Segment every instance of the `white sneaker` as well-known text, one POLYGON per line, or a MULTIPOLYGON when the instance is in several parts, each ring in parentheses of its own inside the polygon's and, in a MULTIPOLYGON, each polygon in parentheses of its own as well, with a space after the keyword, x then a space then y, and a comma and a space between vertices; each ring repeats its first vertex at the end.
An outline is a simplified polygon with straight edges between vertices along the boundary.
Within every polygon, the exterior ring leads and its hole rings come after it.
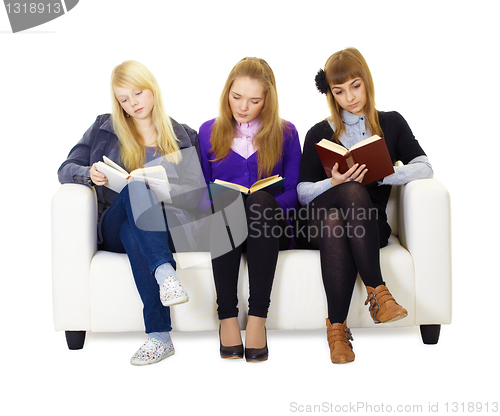
POLYGON ((176 277, 172 276, 168 276, 165 281, 160 287, 160 300, 164 306, 170 306, 187 302, 189 299, 187 292, 183 289, 179 281, 176 277))
POLYGON ((175 350, 170 338, 167 343, 151 338, 146 341, 141 347, 132 357, 130 361, 131 365, 144 365, 153 364, 158 362, 174 354, 175 350))

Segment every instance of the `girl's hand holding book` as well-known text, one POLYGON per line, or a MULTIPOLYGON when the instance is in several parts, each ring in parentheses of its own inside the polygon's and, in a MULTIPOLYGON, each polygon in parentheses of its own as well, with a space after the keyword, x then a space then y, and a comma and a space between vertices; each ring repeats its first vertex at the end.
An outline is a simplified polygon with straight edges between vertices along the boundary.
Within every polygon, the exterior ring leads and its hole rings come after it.
POLYGON ((361 183, 365 175, 368 170, 365 164, 360 165, 357 163, 355 164, 348 170, 342 175, 338 170, 338 162, 333 167, 331 172, 332 174, 330 182, 333 186, 335 186, 348 181, 355 181, 361 183))
POLYGON ((92 181, 95 185, 101 186, 106 184, 108 180, 106 176, 98 171, 96 167, 96 164, 94 163, 91 168, 90 171, 90 177, 92 181))

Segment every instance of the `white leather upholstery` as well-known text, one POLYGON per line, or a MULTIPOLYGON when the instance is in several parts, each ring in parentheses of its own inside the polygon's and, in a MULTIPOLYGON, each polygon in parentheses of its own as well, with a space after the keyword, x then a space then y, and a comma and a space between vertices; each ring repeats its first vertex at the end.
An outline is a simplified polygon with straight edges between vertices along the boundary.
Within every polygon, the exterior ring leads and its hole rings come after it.
MULTIPOLYGON (((142 304, 134 282, 127 255, 97 251, 96 236, 96 201, 94 189, 81 185, 65 184, 54 195, 52 203, 53 301, 55 330, 80 330, 100 332, 123 331, 143 331, 142 304)), ((380 251, 381 263, 384 280, 398 302, 409 311, 408 318, 383 326, 409 326, 425 324, 447 324, 451 322, 451 260, 450 203, 447 189, 436 179, 415 180, 404 186, 393 188, 388 208, 388 216, 393 232, 388 245, 380 251)), ((290 250, 279 254, 278 262, 267 323, 268 329, 308 329, 325 327, 326 301, 321 278, 319 252, 314 250, 290 250)), ((173 331, 191 331, 216 330, 219 325, 216 312, 215 293, 209 253, 180 253, 175 255, 181 267, 177 274, 190 297, 189 302, 171 308, 173 331)), ((375 327, 365 305, 366 291, 358 277, 351 304, 348 321, 350 327, 375 327)), ((244 257, 240 268, 239 291, 240 324, 245 326, 248 292, 247 270, 244 257)))

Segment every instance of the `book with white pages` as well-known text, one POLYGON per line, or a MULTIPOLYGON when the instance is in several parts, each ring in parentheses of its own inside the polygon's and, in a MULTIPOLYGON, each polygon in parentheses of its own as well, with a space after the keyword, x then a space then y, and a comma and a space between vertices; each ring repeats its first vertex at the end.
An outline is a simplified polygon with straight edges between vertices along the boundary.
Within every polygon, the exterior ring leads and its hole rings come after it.
POLYGON ((107 177, 107 183, 103 185, 118 193, 131 181, 139 181, 147 183, 150 189, 154 191, 157 196, 159 202, 171 202, 170 193, 170 186, 165 168, 161 165, 136 169, 129 173, 120 166, 104 155, 102 161, 97 162, 97 170, 102 173, 107 177))

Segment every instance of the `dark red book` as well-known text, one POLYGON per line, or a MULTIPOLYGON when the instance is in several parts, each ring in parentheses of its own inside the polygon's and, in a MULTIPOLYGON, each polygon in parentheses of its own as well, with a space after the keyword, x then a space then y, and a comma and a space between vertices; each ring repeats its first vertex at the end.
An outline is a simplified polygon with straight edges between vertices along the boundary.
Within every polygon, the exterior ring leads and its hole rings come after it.
POLYGON ((328 177, 331 177, 331 171, 336 162, 339 164, 339 172, 344 173, 357 162, 360 165, 365 164, 368 170, 363 179, 363 184, 368 184, 380 180, 394 172, 393 165, 384 139, 375 135, 360 142, 348 149, 327 139, 323 139, 318 143, 316 143, 316 148, 326 173, 328 177))

